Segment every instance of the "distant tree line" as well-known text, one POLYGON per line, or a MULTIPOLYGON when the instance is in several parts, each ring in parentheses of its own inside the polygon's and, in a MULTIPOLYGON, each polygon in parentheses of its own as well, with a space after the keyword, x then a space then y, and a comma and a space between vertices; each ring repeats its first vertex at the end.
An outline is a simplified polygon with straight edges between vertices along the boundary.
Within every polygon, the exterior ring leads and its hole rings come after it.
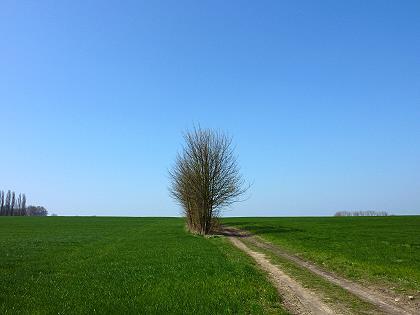
POLYGON ((388 216, 388 213, 385 211, 338 211, 340 212, 336 212, 334 216, 340 217, 345 216, 388 216))
POLYGON ((8 190, 7 193, 0 191, 0 215, 5 216, 22 216, 26 215, 26 198, 25 194, 19 194, 17 197, 15 192, 8 190))
POLYGON ((27 201, 25 196, 27 195, 19 193, 19 196, 13 191, 8 190, 6 193, 2 190, 0 192, 0 216, 48 216, 48 211, 44 207, 36 206, 26 206, 27 201))

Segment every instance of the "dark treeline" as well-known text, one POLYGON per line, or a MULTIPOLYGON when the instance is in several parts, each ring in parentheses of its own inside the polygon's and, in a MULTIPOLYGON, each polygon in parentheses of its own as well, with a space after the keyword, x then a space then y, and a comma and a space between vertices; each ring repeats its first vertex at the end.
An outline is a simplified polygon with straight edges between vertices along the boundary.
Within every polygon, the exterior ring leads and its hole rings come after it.
POLYGON ((8 190, 7 192, 0 190, 0 216, 48 216, 48 211, 44 207, 34 206, 26 206, 27 201, 25 194, 20 194, 18 195, 13 191, 8 190))
POLYGON ((23 216, 27 215, 26 206, 26 198, 25 194, 20 194, 17 196, 15 192, 8 190, 7 193, 0 191, 0 216, 23 216))
POLYGON ((340 211, 335 213, 335 216, 388 216, 388 213, 385 211, 340 211))
POLYGON ((44 207, 40 206, 28 206, 27 208, 27 212, 26 212, 28 216, 47 216, 48 214, 48 212, 44 207))

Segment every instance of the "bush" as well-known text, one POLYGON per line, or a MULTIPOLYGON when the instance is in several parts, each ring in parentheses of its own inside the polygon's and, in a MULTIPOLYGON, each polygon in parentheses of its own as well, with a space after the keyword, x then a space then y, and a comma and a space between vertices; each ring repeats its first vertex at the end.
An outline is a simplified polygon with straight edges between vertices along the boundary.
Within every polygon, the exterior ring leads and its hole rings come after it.
POLYGON ((170 193, 179 202, 183 209, 187 224, 190 231, 204 235, 209 233, 215 225, 221 209, 238 201, 240 196, 248 189, 244 185, 234 153, 231 138, 224 134, 208 129, 195 128, 194 130, 186 133, 184 137, 185 145, 182 151, 177 157, 174 168, 170 173, 171 183, 170 193))

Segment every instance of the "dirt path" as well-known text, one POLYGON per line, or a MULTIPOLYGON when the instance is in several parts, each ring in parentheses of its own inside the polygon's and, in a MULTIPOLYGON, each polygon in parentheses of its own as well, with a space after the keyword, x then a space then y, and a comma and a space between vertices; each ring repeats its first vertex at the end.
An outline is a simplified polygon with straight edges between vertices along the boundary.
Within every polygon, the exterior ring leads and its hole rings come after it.
POLYGON ((293 313, 296 314, 312 314, 316 315, 329 314, 335 314, 335 312, 320 300, 317 296, 307 289, 301 286, 301 285, 284 273, 276 266, 269 261, 263 254, 253 251, 249 248, 238 238, 231 236, 229 238, 232 243, 237 247, 253 258, 262 269, 269 274, 271 280, 283 298, 285 307, 293 313))
POLYGON ((235 240, 239 238, 246 238, 246 241, 259 248, 268 250, 274 254, 290 261, 301 267, 305 268, 313 273, 334 284, 341 287, 351 293, 363 300, 377 307, 383 314, 404 315, 418 314, 418 310, 416 309, 409 308, 409 306, 403 307, 394 303, 393 297, 388 296, 364 287, 358 284, 321 269, 317 266, 298 257, 290 254, 284 251, 278 247, 262 240, 248 233, 230 228, 226 228, 224 233, 235 240))

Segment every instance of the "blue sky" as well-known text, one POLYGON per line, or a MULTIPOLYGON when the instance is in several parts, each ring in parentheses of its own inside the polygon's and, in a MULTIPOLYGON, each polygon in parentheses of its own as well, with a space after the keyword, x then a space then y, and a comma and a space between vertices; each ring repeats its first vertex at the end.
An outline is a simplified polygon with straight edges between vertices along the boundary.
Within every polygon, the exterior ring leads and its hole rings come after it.
POLYGON ((234 137, 243 174, 253 185, 247 200, 228 210, 225 215, 250 216, 330 215, 339 210, 385 210, 397 214, 420 214, 420 1, 76 1, 1 1, 0 6, 0 127, 2 142, 0 188, 26 192, 29 202, 44 205, 51 211, 63 215, 179 215, 179 208, 168 196, 168 170, 182 144, 182 132, 194 124, 226 131, 234 137))

